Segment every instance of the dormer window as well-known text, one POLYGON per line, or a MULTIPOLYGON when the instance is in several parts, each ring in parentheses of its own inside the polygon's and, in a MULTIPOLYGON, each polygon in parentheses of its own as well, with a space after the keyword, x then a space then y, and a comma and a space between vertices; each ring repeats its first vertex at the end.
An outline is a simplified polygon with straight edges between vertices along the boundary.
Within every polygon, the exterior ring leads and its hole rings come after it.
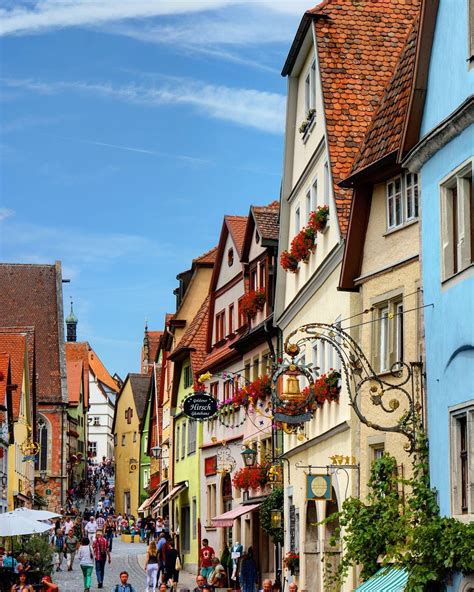
POLYGON ((255 240, 256 244, 259 244, 260 240, 260 236, 257 230, 255 233, 255 240))
POLYGON ((227 255, 228 261, 228 265, 230 268, 233 264, 234 260, 234 253, 233 248, 229 248, 227 255))

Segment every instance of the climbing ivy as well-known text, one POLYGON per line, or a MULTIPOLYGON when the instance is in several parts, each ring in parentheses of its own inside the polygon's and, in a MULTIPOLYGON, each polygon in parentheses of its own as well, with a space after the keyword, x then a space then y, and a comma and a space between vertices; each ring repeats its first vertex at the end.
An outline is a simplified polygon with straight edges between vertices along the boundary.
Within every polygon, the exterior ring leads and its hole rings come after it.
POLYGON ((349 498, 343 504, 340 512, 328 518, 325 522, 338 518, 340 527, 332 539, 333 546, 339 538, 342 542, 343 554, 336 571, 331 573, 329 563, 325 567, 325 580, 336 587, 344 581, 351 566, 360 566, 362 579, 367 579, 379 569, 381 560, 383 564, 393 564, 408 571, 407 592, 444 591, 447 579, 453 572, 474 573, 474 523, 464 524, 454 519, 440 516, 435 491, 430 487, 428 467, 426 438, 421 436, 414 462, 413 478, 403 481, 397 474, 397 464, 394 458, 387 454, 373 463, 369 484, 369 491, 366 502, 356 498, 349 498), (402 482, 409 493, 404 500, 400 492, 402 482))
POLYGON ((271 519, 271 510, 280 510, 283 514, 284 494, 282 486, 273 490, 266 498, 260 507, 259 511, 260 517, 260 524, 264 531, 272 538, 275 543, 283 544, 284 534, 283 526, 279 528, 274 528, 271 519))

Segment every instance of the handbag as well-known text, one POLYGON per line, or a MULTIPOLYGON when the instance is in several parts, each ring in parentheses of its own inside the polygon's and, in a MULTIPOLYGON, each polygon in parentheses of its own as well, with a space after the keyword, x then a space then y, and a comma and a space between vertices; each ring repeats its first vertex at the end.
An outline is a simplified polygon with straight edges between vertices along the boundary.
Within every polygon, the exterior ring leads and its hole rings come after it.
POLYGON ((175 565, 175 571, 180 571, 182 569, 182 565, 180 560, 179 555, 177 555, 175 565))

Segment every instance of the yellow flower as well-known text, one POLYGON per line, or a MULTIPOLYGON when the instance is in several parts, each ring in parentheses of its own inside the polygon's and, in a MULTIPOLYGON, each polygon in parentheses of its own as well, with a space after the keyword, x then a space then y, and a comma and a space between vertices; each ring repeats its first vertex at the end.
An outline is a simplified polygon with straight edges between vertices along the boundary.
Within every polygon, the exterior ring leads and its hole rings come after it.
POLYGON ((212 377, 212 374, 208 371, 200 376, 198 380, 202 383, 208 380, 212 377))

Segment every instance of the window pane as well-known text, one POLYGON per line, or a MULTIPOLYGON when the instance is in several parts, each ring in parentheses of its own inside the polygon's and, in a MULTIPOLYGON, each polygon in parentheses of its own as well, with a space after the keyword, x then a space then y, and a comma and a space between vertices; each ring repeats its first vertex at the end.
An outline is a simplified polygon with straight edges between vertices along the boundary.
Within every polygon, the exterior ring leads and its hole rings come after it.
POLYGON ((388 308, 381 309, 379 314, 380 336, 379 344, 380 370, 383 371, 387 370, 388 364, 388 353, 389 349, 388 336, 388 308))
POLYGON ((404 338, 403 331, 403 303, 397 303, 395 309, 396 315, 395 330, 396 328, 395 339, 395 362, 403 362, 403 342, 404 338))

